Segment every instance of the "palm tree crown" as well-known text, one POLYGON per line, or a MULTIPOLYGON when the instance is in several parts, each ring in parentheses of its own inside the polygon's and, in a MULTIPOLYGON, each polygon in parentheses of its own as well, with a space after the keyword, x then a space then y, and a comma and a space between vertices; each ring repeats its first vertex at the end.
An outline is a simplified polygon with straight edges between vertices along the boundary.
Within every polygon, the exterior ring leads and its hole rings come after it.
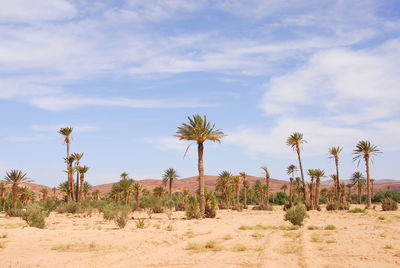
POLYGON ((173 168, 169 168, 164 172, 163 177, 163 183, 165 187, 168 183, 169 185, 169 194, 171 200, 172 198, 172 185, 174 180, 178 177, 179 177, 176 170, 173 168))
POLYGON ((357 161, 358 159, 358 164, 362 158, 366 160, 370 158, 372 161, 373 159, 373 157, 380 153, 382 153, 376 146, 372 144, 368 141, 361 141, 356 145, 356 149, 353 150, 353 154, 356 156, 353 159, 353 161, 357 161))
POLYGON ((6 172, 6 177, 5 175, 4 181, 11 183, 17 183, 26 182, 30 182, 33 181, 27 178, 26 177, 27 173, 23 173, 22 171, 18 170, 11 170, 10 172, 6 172))

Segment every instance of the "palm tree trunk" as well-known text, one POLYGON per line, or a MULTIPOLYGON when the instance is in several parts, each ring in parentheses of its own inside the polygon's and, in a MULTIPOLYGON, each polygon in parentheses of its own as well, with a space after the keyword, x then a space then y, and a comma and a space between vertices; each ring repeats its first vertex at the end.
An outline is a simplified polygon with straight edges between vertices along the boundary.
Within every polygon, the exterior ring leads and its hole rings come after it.
POLYGON ((12 198, 13 210, 15 216, 16 213, 17 204, 18 192, 18 185, 17 183, 13 183, 12 188, 12 198))
POLYGON ((236 209, 239 210, 239 184, 237 184, 236 187, 236 209))
POLYGON ((80 175, 79 170, 79 162, 77 162, 77 166, 75 167, 77 167, 76 174, 77 172, 76 187, 76 202, 79 202, 80 200, 79 193, 80 195, 80 186, 79 188, 80 182, 79 184, 80 180, 79 175, 80 175))
POLYGON ((169 182, 169 195, 171 201, 172 199, 172 180, 170 177, 169 182))
POLYGON ((319 209, 319 205, 320 193, 320 179, 318 176, 316 179, 315 199, 314 204, 315 202, 315 208, 318 209, 319 209))
POLYGON ((200 211, 201 217, 204 217, 205 211, 205 202, 204 183, 204 172, 203 155, 204 147, 202 142, 198 142, 198 164, 199 178, 200 206, 200 211))
POLYGON ((247 189, 245 186, 243 190, 244 191, 243 193, 244 195, 243 197, 244 205, 245 210, 247 207, 247 189))
POLYGON ((309 190, 310 190, 310 209, 313 210, 314 208, 314 198, 313 194, 314 190, 313 192, 314 184, 314 179, 312 176, 311 181, 311 186, 309 190))
POLYGON ((304 202, 306 206, 309 206, 307 198, 307 192, 306 185, 305 183, 303 170, 302 165, 300 153, 300 149, 298 145, 296 147, 298 157, 299 165, 301 173, 302 182, 303 188, 304 202))
POLYGON ((78 202, 81 202, 83 189, 84 178, 84 174, 80 174, 80 185, 79 189, 78 202))
POLYGON ((365 158, 366 167, 367 181, 367 207, 368 209, 371 205, 371 193, 370 180, 369 163, 369 157, 368 154, 365 158))
POLYGON ((358 189, 358 194, 359 204, 361 204, 361 188, 359 184, 358 189))
POLYGON ((289 206, 292 207, 293 193, 293 178, 290 178, 289 194, 289 206))
POLYGON ((337 202, 339 202, 340 185, 339 174, 339 170, 338 165, 339 165, 338 161, 339 161, 337 154, 335 157, 336 172, 337 182, 336 188, 337 194, 336 198, 337 196, 337 202))
POLYGON ((270 180, 269 182, 269 177, 266 176, 266 185, 267 189, 266 191, 266 195, 267 201, 266 199, 267 203, 267 207, 269 207, 269 192, 270 194, 269 188, 270 184, 269 186, 270 180))

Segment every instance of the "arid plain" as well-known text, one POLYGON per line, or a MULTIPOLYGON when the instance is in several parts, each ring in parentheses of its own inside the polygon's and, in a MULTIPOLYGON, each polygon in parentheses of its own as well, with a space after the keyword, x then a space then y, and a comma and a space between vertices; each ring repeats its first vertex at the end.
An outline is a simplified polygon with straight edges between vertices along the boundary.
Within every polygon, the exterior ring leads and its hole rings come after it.
POLYGON ((1 267, 230 267, 398 267, 400 263, 400 211, 393 211, 367 210, 367 213, 350 213, 346 211, 326 211, 324 207, 319 211, 309 211, 303 226, 295 230, 290 223, 284 221, 284 212, 280 206, 275 206, 273 211, 259 211, 245 210, 241 212, 226 210, 219 210, 216 219, 186 220, 183 212, 174 212, 170 220, 166 214, 153 214, 150 220, 145 212, 134 212, 129 217, 133 217, 124 229, 118 229, 114 222, 104 221, 100 214, 94 213, 89 217, 83 214, 58 214, 54 212, 46 219, 46 229, 29 228, 20 218, 7 218, 3 213, 0 217, 0 245, 1 267), (144 219, 144 228, 137 228, 138 219, 144 219))

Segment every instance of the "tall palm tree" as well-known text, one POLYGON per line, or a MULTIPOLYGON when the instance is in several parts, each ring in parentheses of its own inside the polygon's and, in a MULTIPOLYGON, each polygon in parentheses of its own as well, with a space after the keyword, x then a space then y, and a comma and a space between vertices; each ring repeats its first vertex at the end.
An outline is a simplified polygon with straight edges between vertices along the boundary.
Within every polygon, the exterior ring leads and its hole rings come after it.
POLYGON ((318 169, 314 170, 314 175, 316 179, 315 196, 315 206, 318 210, 319 209, 320 191, 320 182, 321 178, 325 177, 325 171, 323 170, 318 169))
POLYGON ((139 208, 140 202, 140 196, 143 190, 143 186, 140 184, 136 182, 133 185, 133 194, 137 205, 139 208))
POLYGON ((46 201, 47 199, 48 193, 48 189, 46 188, 42 188, 40 191, 41 194, 42 192, 42 201, 46 201))
MULTIPOLYGON (((83 190, 84 200, 87 200, 88 198, 88 194, 92 186, 86 181, 84 181, 83 186, 83 190)), ((82 180, 82 175, 81 178, 82 180)))
POLYGON ((233 176, 231 180, 233 185, 235 189, 236 201, 236 205, 235 205, 237 210, 239 210, 239 203, 240 205, 239 198, 240 182, 240 176, 233 176))
POLYGON ((289 195, 290 195, 289 199, 289 204, 290 208, 292 206, 293 198, 293 181, 295 177, 295 172, 297 171, 297 167, 295 165, 291 164, 287 169, 287 173, 289 176, 292 175, 290 178, 290 184, 289 195))
POLYGON ((365 187, 365 178, 361 172, 354 172, 351 177, 352 186, 355 186, 356 190, 357 188, 359 204, 361 204, 361 197, 362 191, 365 187))
POLYGON ((244 202, 243 208, 247 209, 247 189, 248 185, 247 174, 244 172, 240 172, 239 174, 242 179, 243 191, 243 204, 244 202))
POLYGON ((82 158, 84 154, 85 153, 78 154, 80 153, 74 153, 75 160, 76 178, 76 197, 75 195, 76 202, 78 202, 80 201, 80 197, 82 185, 81 187, 79 186, 83 184, 82 183, 80 183, 80 161, 82 158))
POLYGON ((266 189, 265 184, 264 184, 259 180, 257 180, 254 186, 254 190, 257 195, 258 193, 259 199, 259 207, 264 206, 265 202, 265 191, 266 189))
POLYGON ((127 179, 127 177, 123 177, 119 182, 117 187, 119 191, 123 193, 124 201, 125 199, 125 204, 127 205, 129 201, 129 197, 131 189, 133 183, 133 179, 127 179))
POLYGON ((6 177, 2 180, 5 182, 12 183, 12 202, 14 215, 16 213, 18 194, 18 187, 19 183, 28 182, 32 182, 32 180, 26 177, 27 173, 23 173, 22 171, 18 170, 11 170, 10 172, 6 172, 6 177))
POLYGON ((229 171, 222 171, 219 175, 219 176, 216 182, 216 186, 217 190, 221 192, 223 195, 226 208, 229 208, 230 204, 230 182, 232 175, 229 171))
POLYGON ((371 196, 372 200, 374 196, 374 184, 375 180, 374 179, 370 179, 371 187, 371 196))
POLYGON ((261 167, 261 168, 264 172, 265 173, 265 177, 266 191, 267 207, 269 207, 269 203, 270 189, 270 174, 267 167, 265 166, 261 167))
POLYGON ((330 157, 331 158, 335 160, 336 172, 337 183, 336 184, 336 190, 335 190, 337 194, 336 197, 337 198, 337 202, 339 202, 339 186, 340 182, 339 177, 339 154, 342 152, 343 148, 339 146, 335 147, 328 148, 328 150, 330 157))
POLYGON ((69 155, 68 157, 64 158, 64 159, 67 164, 67 168, 66 172, 68 175, 68 181, 69 193, 68 200, 74 201, 75 196, 74 193, 75 192, 74 187, 74 181, 73 176, 75 171, 76 171, 74 167, 73 169, 73 164, 75 160, 75 156, 73 155, 69 155))
POLYGON ((302 148, 302 144, 307 143, 307 141, 303 139, 303 134, 298 132, 296 132, 292 134, 287 138, 287 145, 291 147, 292 149, 296 151, 298 158, 299 165, 301 173, 301 177, 303 188, 304 201, 307 206, 308 204, 307 195, 307 191, 304 176, 300 152, 302 148))
POLYGON ((315 173, 316 173, 314 169, 308 169, 308 176, 310 176, 311 180, 310 184, 309 182, 310 196, 310 208, 312 211, 315 207, 314 192, 314 185, 315 173))
POLYGON ((179 177, 176 170, 172 168, 166 169, 163 175, 163 182, 164 186, 169 185, 169 195, 171 201, 172 199, 172 189, 173 181, 178 177, 179 177))
POLYGON ((367 207, 368 209, 371 205, 371 192, 369 163, 369 159, 373 164, 373 157, 380 153, 382 153, 376 146, 372 144, 368 141, 361 141, 356 145, 356 149, 353 150, 353 154, 356 154, 352 161, 357 161, 358 159, 358 164, 360 163, 361 159, 364 159, 366 167, 367 183, 367 207))
POLYGON ((67 195, 67 200, 69 200, 70 194, 70 190, 68 181, 64 181, 66 182, 62 182, 58 187, 58 191, 59 190, 64 193, 65 193, 66 197, 67 195))
POLYGON ((80 180, 79 194, 77 196, 77 200, 79 203, 82 199, 82 195, 84 190, 84 184, 85 174, 88 172, 89 168, 90 167, 84 166, 77 166, 77 173, 78 173, 81 175, 78 177, 80 180))
MULTIPOLYGON (((67 147, 67 155, 65 159, 69 159, 70 155, 69 153, 70 149, 70 144, 73 138, 71 134, 72 134, 73 128, 71 127, 63 127, 65 128, 60 128, 58 132, 60 134, 63 136, 63 140, 67 147)), ((70 186, 73 185, 73 181, 72 184, 70 180, 70 175, 68 172, 68 181, 70 186)), ((72 166, 72 162, 71 165, 67 160, 66 162, 67 166, 67 170, 69 170, 69 167, 72 166)), ((70 187, 70 192, 72 192, 71 189, 70 187)), ((67 197, 70 198, 70 197, 71 196, 67 197)))
MULTIPOLYGON (((178 129, 174 136, 179 138, 181 140, 186 140, 193 141, 197 142, 198 150, 198 161, 199 181, 200 203, 200 213, 204 218, 205 208, 204 180, 203 150, 204 152, 204 142, 208 140, 220 143, 221 138, 226 136, 221 129, 215 129, 215 123, 213 126, 207 119, 205 115, 203 119, 200 115, 193 115, 192 118, 188 116, 189 123, 183 123, 178 129)), ((189 147, 185 150, 187 151, 189 147)))

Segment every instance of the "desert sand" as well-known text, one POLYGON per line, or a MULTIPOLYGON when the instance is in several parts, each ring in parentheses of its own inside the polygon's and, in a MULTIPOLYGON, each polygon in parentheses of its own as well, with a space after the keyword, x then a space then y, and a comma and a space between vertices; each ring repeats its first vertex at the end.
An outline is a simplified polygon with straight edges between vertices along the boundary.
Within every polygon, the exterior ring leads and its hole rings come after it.
POLYGON ((289 230, 291 225, 283 220, 284 214, 281 207, 275 207, 273 211, 256 211, 248 210, 241 212, 219 209, 217 219, 185 220, 183 212, 174 212, 170 221, 166 214, 153 214, 152 219, 148 219, 147 214, 142 212, 131 213, 135 220, 130 220, 124 229, 118 229, 114 223, 103 221, 101 214, 94 214, 90 217, 52 213, 46 220, 47 226, 44 230, 28 227, 20 218, 10 218, 0 215, 0 267, 376 267, 400 267, 400 211, 388 212, 370 210, 365 214, 355 214, 344 211, 329 212, 325 210, 308 212, 309 216, 299 230, 289 230), (137 229, 136 224, 138 218, 145 218, 145 229, 137 229), (333 230, 325 230, 326 225, 334 225, 333 230))

